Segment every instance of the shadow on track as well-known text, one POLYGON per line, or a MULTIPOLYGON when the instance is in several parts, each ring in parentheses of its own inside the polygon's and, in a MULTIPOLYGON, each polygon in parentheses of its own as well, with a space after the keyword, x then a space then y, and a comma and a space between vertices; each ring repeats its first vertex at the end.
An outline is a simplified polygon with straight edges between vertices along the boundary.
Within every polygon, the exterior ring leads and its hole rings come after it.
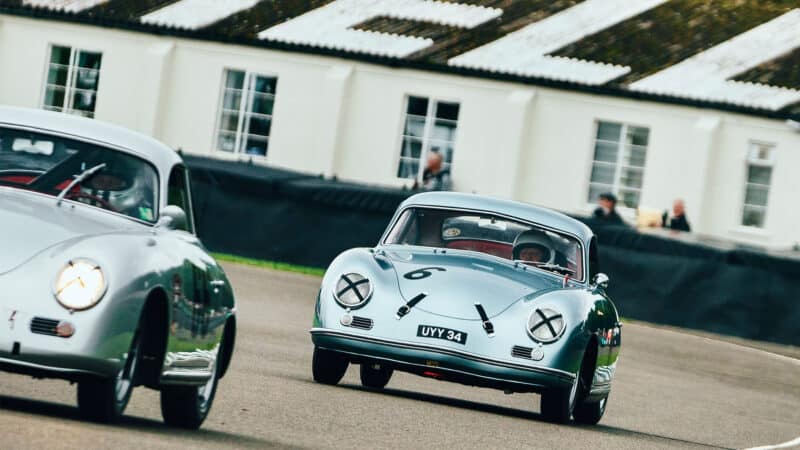
MULTIPOLYGON (((345 384, 340 384, 336 387, 369 393, 387 395, 395 397, 432 403, 457 408, 523 419, 545 422, 540 414, 535 412, 460 399, 424 393, 386 388, 380 390, 370 389, 359 385, 345 384)), ((577 428, 591 432, 622 436, 651 441, 667 442, 676 445, 690 445, 704 448, 727 449, 717 445, 709 444, 660 435, 600 424, 593 426, 584 426, 571 423, 558 425, 573 428, 577 428)), ((313 381, 306 379, 305 382, 314 383, 313 381)))
POLYGON ((5 410, 69 420, 89 425, 138 431, 155 435, 168 435, 172 437, 184 438, 188 441, 200 441, 204 443, 217 443, 221 444, 263 448, 284 447, 286 444, 214 430, 208 430, 201 427, 199 430, 190 430, 168 427, 160 421, 140 417, 124 416, 115 424, 102 424, 86 421, 80 417, 78 409, 74 406, 0 395, 0 409, 5 410))

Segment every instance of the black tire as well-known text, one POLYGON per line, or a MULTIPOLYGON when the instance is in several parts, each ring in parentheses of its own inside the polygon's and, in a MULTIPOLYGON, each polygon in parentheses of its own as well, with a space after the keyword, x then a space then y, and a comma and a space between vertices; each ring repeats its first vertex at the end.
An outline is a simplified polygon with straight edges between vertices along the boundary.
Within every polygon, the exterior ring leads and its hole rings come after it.
POLYGON ((197 386, 166 385, 161 387, 160 402, 162 417, 165 423, 169 426, 194 430, 199 428, 207 417, 213 404, 218 384, 221 364, 228 357, 223 353, 227 347, 224 340, 228 333, 223 333, 223 340, 219 345, 218 355, 215 360, 211 376, 205 385, 197 386))
POLYGON ((387 385, 391 378, 393 373, 393 369, 377 362, 363 362, 360 366, 360 378, 363 386, 374 389, 382 389, 387 385))
POLYGON ((608 400, 608 397, 604 397, 599 401, 588 403, 584 402, 577 404, 573 412, 573 417, 576 423, 587 425, 595 425, 601 420, 604 414, 608 400))
POLYGON ((129 401, 136 383, 135 377, 141 361, 141 340, 140 331, 136 330, 129 352, 127 353, 125 363, 119 373, 114 378, 106 379, 89 379, 78 382, 77 401, 80 415, 85 419, 103 423, 112 423, 117 421, 122 415, 129 401))
POLYGON ((349 365, 349 361, 346 356, 336 352, 319 348, 315 346, 312 361, 312 372, 314 381, 324 384, 335 385, 342 379, 349 365))
POLYGON ((543 418, 547 421, 557 423, 567 423, 570 419, 574 408, 577 395, 577 387, 579 383, 577 379, 571 389, 552 389, 542 392, 540 403, 540 411, 543 418))

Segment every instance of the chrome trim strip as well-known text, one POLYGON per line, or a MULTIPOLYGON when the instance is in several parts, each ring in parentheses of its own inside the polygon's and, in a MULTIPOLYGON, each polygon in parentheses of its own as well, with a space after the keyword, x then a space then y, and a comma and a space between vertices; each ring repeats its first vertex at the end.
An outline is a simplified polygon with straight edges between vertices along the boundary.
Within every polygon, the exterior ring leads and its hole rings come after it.
POLYGON ((0 365, 6 364, 4 365, 17 366, 42 371, 51 372, 55 374, 70 375, 82 375, 103 376, 103 374, 86 370, 65 368, 50 366, 13 359, 0 357, 0 365))
POLYGON ((545 367, 526 366, 500 360, 493 359, 466 352, 404 341, 397 341, 389 340, 323 328, 311 328, 310 334, 326 335, 334 337, 341 337, 360 341, 410 349, 428 351, 446 355, 459 357, 477 362, 503 367, 548 375, 556 376, 572 382, 575 380, 576 375, 562 370, 545 367))

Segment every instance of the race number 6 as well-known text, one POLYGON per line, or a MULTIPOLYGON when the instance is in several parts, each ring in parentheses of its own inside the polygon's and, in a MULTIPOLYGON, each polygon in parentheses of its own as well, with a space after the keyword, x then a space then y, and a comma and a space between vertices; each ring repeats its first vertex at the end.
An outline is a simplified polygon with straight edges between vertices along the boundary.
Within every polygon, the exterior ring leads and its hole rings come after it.
POLYGON ((440 267, 427 267, 425 268, 421 268, 404 274, 404 278, 411 280, 420 280, 429 277, 433 274, 432 271, 438 271, 443 272, 447 269, 440 267))

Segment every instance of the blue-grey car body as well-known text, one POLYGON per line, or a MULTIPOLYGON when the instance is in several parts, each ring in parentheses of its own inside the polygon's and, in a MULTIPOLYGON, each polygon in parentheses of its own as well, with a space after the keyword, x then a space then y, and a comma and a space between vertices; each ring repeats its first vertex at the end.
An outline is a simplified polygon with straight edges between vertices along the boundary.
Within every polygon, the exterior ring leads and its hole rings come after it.
MULTIPOLYGON (((225 374, 232 349, 220 352, 224 328, 235 329, 235 308, 233 291, 223 270, 208 253, 192 230, 173 229, 157 224, 157 217, 150 223, 73 200, 64 200, 59 206, 51 195, 0 185, 0 292, 0 368, 7 371, 78 381, 93 378, 115 377, 123 367, 136 330, 148 302, 158 299, 164 318, 164 345, 157 378, 148 382, 154 389, 172 385, 205 385, 215 373, 220 377, 225 374), (55 277, 65 265, 77 259, 88 259, 102 268, 107 288, 101 300, 89 309, 78 311, 65 308, 55 298, 55 277), (34 324, 69 322, 75 333, 67 338, 42 333, 34 324)), ((158 175, 158 211, 164 211, 169 197, 167 181, 173 170, 185 170, 180 156, 166 145, 143 135, 112 125, 62 114, 19 108, 1 107, 0 128, 23 130, 84 142, 136 156, 153 165, 158 175)), ((185 212, 191 223, 192 214, 190 201, 185 212)))
POLYGON ((587 350, 597 351, 590 392, 585 393, 585 399, 605 399, 609 393, 621 342, 619 315, 603 287, 592 283, 592 276, 598 274, 595 237, 591 230, 580 222, 560 213, 526 204, 476 195, 445 192, 416 194, 401 204, 376 248, 355 248, 342 253, 330 265, 322 281, 311 330, 312 340, 317 347, 348 355, 352 362, 381 361, 397 369, 467 384, 502 389, 508 392, 540 392, 554 388, 568 389, 575 381, 587 350), (585 270, 580 280, 499 257, 473 251, 406 245, 387 244, 387 235, 406 209, 431 208, 473 212, 512 219, 571 236, 580 242, 585 270), (372 284, 372 297, 357 309, 347 309, 335 300, 337 282, 344 273, 367 276, 372 284), (544 343, 533 340, 527 329, 528 318, 535 309, 560 311, 565 322, 564 334, 554 342, 544 343), (455 342, 417 335, 422 325, 466 332, 466 343, 455 342), (397 312, 419 293, 426 297, 399 319, 397 312), (491 336, 475 308, 480 302, 491 325, 491 336), (428 272, 421 275, 404 276, 416 271, 428 272))

